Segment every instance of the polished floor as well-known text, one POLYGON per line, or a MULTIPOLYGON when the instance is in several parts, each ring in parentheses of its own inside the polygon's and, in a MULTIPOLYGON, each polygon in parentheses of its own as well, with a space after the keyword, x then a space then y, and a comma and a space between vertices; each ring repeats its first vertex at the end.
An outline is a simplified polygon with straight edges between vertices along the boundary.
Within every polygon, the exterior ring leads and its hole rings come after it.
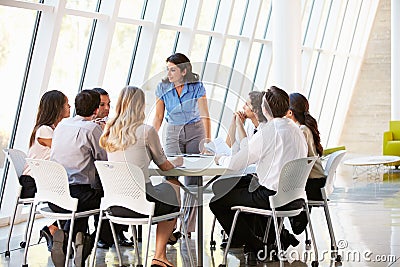
MULTIPOLYGON (((338 170, 338 174, 336 183, 337 187, 330 197, 330 209, 337 242, 340 248, 339 252, 342 256, 342 263, 336 263, 330 259, 330 242, 323 211, 317 208, 313 209, 311 214, 314 230, 316 235, 319 259, 319 266, 400 266, 400 173, 394 171, 377 179, 364 175, 353 179, 352 168, 341 164, 338 170)), ((17 224, 11 243, 11 258, 5 258, 6 242, 8 227, 0 228, 0 266, 21 266, 23 251, 19 246, 24 230, 24 224, 17 224)), ((217 246, 216 251, 209 248, 211 223, 213 218, 206 204, 204 211, 205 220, 204 233, 204 266, 217 266, 222 262, 223 252, 219 247, 221 240, 219 224, 215 231, 217 246)), ((37 244, 39 236, 39 229, 50 221, 43 219, 38 219, 35 223, 28 259, 29 266, 53 266, 49 253, 44 242, 37 244)), ((275 262, 263 264, 258 266, 311 266, 310 252, 305 251, 304 238, 304 233, 297 238, 302 241, 298 247, 289 249, 289 261, 283 263, 275 262)), ((168 246, 168 257, 177 267, 190 265, 184 241, 181 241, 174 246, 168 246)), ((118 260, 114 247, 108 250, 98 249, 96 256, 96 266, 118 266, 118 260)), ((230 250, 227 267, 244 266, 243 252, 239 249, 230 250)), ((137 260, 133 249, 122 248, 124 266, 135 266, 137 260)), ((154 232, 153 230, 150 245, 149 261, 154 253, 154 232)), ((194 254, 196 247, 196 236, 194 235, 190 241, 191 250, 194 254)), ((210 199, 212 194, 206 194, 205 199, 210 199)), ((145 248, 146 242, 141 247, 145 248)))

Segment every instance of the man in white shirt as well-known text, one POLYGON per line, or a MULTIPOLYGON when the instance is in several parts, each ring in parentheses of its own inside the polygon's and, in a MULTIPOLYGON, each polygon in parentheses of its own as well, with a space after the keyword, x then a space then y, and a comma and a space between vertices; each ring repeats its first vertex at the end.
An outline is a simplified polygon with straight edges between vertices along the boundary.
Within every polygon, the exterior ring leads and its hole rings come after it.
MULTIPOLYGON (((280 171, 286 162, 307 156, 307 145, 304 136, 298 127, 290 119, 284 118, 289 108, 289 98, 286 92, 274 86, 265 93, 262 105, 263 113, 269 122, 262 125, 249 141, 245 137, 240 144, 240 150, 234 156, 229 156, 217 155, 215 159, 216 163, 225 167, 238 171, 243 169, 250 164, 256 164, 256 170, 260 185, 256 188, 235 188, 222 197, 210 203, 210 208, 226 232, 229 232, 232 224, 234 213, 230 208, 239 205, 249 206, 257 208, 270 209, 269 200, 269 196, 274 195, 278 187, 280 171)), ((233 238, 245 244, 245 259, 248 258, 248 264, 255 263, 257 252, 264 249, 264 243, 255 234, 250 223, 245 214, 241 214, 238 218, 233 238)), ((283 237, 284 247, 298 244, 297 240, 291 235, 287 238, 283 237)))
MULTIPOLYGON (((101 127, 92 121, 98 112, 100 101, 100 94, 91 90, 83 90, 76 96, 75 100, 76 116, 63 120, 57 127, 54 132, 50 157, 50 160, 57 162, 64 166, 67 172, 71 196, 78 199, 78 212, 100 208, 101 195, 97 189, 102 187, 99 179, 96 175, 96 169, 94 163, 97 160, 107 160, 107 152, 99 146, 99 140, 102 133, 101 127)), ((75 220, 72 239, 75 243, 76 251, 74 260, 75 266, 84 266, 85 260, 90 252, 93 241, 88 236, 84 234, 88 228, 88 218, 80 218, 75 220)), ((65 256, 65 244, 68 237, 62 233, 62 229, 60 234, 56 233, 53 239, 53 247, 51 253, 52 259, 55 266, 64 266, 65 256)), ((53 211, 60 212, 65 212, 61 208, 51 203, 48 204, 53 211)), ((64 228, 65 231, 69 230, 70 222, 67 222, 64 228)), ((101 228, 101 232, 106 234, 105 228, 101 228)))

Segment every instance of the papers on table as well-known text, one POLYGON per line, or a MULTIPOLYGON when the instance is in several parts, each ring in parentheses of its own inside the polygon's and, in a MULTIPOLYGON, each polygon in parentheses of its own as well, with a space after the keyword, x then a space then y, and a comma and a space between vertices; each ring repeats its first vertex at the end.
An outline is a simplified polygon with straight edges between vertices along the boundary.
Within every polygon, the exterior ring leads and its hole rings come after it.
POLYGON ((219 155, 223 154, 224 155, 230 156, 232 153, 230 148, 223 139, 224 138, 219 137, 204 145, 206 149, 215 154, 219 155))

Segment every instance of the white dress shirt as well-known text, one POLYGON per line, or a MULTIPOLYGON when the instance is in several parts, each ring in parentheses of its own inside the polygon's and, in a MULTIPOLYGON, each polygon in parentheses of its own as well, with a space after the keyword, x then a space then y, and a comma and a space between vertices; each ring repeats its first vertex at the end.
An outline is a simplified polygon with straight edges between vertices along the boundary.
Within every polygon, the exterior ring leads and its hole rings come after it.
POLYGON ((304 135, 297 125, 291 119, 283 118, 275 118, 265 124, 260 124, 257 132, 248 142, 248 138, 244 138, 241 142, 239 152, 232 156, 223 156, 219 159, 218 164, 233 170, 239 171, 251 164, 256 164, 256 171, 261 185, 271 190, 277 191, 280 172, 285 163, 298 158, 307 157, 307 144, 304 135))

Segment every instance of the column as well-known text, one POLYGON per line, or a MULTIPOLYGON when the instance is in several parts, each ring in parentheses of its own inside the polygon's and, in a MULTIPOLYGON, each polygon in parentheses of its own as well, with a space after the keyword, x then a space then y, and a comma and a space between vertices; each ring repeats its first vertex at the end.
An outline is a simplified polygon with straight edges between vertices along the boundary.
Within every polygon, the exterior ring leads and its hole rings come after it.
POLYGON ((391 120, 400 120, 400 105, 397 103, 400 98, 400 53, 399 49, 400 43, 400 1, 391 0, 391 5, 391 120))
POLYGON ((273 30, 272 53, 272 61, 271 78, 272 84, 281 88, 288 92, 301 91, 301 38, 301 1, 295 0, 272 0, 272 22, 273 30))

